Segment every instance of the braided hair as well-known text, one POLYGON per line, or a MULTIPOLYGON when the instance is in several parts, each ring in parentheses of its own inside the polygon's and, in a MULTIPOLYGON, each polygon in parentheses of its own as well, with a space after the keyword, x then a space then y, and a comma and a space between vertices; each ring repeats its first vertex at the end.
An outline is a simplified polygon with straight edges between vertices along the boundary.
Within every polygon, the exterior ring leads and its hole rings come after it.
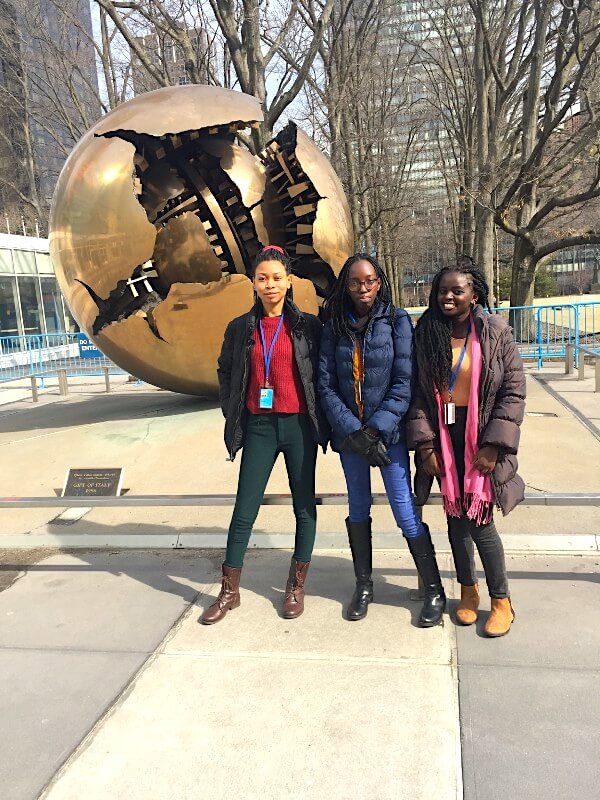
POLYGON ((389 315, 390 325, 394 322, 395 308, 392 301, 391 287, 386 274, 376 259, 368 254, 358 253, 349 257, 344 264, 328 297, 323 306, 325 319, 331 319, 334 333, 338 338, 344 334, 351 336, 351 331, 348 325, 347 311, 351 309, 351 302, 347 292, 347 287, 350 269, 357 262, 363 260, 368 262, 374 269, 380 281, 380 285, 374 306, 380 305, 389 306, 389 315))
POLYGON ((438 302, 439 287, 443 276, 449 273, 459 273, 468 277, 479 304, 491 311, 489 303, 489 288, 483 271, 479 269, 470 257, 464 256, 458 260, 457 264, 444 267, 434 276, 429 296, 428 307, 417 323, 415 331, 417 365, 420 373, 442 393, 446 391, 452 366, 452 353, 451 342, 452 322, 443 315, 438 302))

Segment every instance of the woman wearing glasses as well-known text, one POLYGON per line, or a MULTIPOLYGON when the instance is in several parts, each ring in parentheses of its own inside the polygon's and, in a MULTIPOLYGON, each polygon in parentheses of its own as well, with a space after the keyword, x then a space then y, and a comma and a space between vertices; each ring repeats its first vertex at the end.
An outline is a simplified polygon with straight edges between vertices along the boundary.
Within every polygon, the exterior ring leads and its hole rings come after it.
POLYGON ((397 524, 405 538, 425 587, 425 599, 418 623, 423 627, 431 627, 441 621, 446 601, 429 532, 419 518, 412 500, 408 454, 405 442, 404 420, 411 398, 412 350, 413 331, 410 319, 405 311, 394 307, 387 277, 375 259, 358 253, 347 260, 325 305, 326 322, 321 343, 318 384, 321 403, 332 429, 332 446, 340 455, 349 497, 349 513, 346 523, 357 585, 347 611, 348 620, 359 620, 366 616, 369 604, 373 599, 371 530, 371 467, 380 467, 388 498, 397 524))

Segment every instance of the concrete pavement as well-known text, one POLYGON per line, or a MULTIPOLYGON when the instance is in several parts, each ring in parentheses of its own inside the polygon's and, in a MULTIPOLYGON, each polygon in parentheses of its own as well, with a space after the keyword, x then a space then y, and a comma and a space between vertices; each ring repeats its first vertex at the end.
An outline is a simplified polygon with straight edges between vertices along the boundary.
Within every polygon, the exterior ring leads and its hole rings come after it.
MULTIPOLYGON (((0 583, 0 631, 0 797, 7 800, 185 800, 202 796, 265 800, 297 795, 308 800, 327 798, 488 800, 595 797, 600 776, 597 754, 600 748, 600 633, 595 614, 600 598, 600 509, 521 507, 499 524, 505 542, 517 620, 509 636, 492 642, 481 637, 487 597, 477 627, 457 629, 452 621, 453 600, 443 627, 423 631, 413 625, 419 606, 408 599, 416 574, 387 507, 374 507, 376 600, 366 620, 348 624, 341 615, 353 586, 351 563, 343 533, 344 507, 320 508, 318 548, 310 571, 306 614, 295 622, 278 615, 289 562, 291 507, 265 507, 259 517, 252 544, 275 549, 249 551, 243 577, 242 607, 210 629, 196 621, 218 590, 218 569, 230 513, 224 508, 96 509, 72 525, 52 524, 53 509, 0 511, 0 583), (17 548, 50 546, 75 550, 37 553, 17 548), (211 545, 201 552, 180 548, 211 545)), ((134 494, 234 492, 238 465, 225 462, 220 411, 212 403, 130 384, 107 396, 85 385, 66 399, 47 393, 37 407, 22 399, 0 403, 0 493, 43 496, 61 487, 68 466, 125 466, 125 485, 134 494)), ((596 424, 599 397, 556 369, 543 371, 544 384, 528 373, 529 396, 519 461, 529 491, 598 491, 600 442, 580 415, 596 424)), ((456 596, 441 508, 427 507, 424 513, 432 528, 450 598, 456 596)), ((344 492, 343 478, 336 454, 329 453, 318 461, 318 487, 323 492, 344 492)), ((282 463, 277 465, 267 490, 288 491, 282 463)), ((374 473, 373 490, 382 491, 380 477, 374 473)))
MULTIPOLYGON (((37 407, 26 401, 0 405, 0 492, 4 495, 51 495, 61 487, 68 467, 124 466, 124 485, 133 494, 203 494, 235 492, 239 462, 228 463, 222 437, 223 419, 214 402, 167 393, 141 384, 127 384, 110 395, 83 390, 64 399, 50 395, 37 407)), ((58 514, 55 509, 2 510, 0 517, 0 547, 79 547, 102 546, 135 547, 223 547, 229 518, 222 508, 153 508, 95 509, 71 525, 48 524, 58 514)), ((532 370, 528 375, 527 417, 523 426, 520 465, 529 492, 570 492, 599 491, 600 441, 581 421, 536 379, 532 370)), ((498 525, 509 549, 596 552, 600 546, 600 508, 563 509, 521 506, 505 519, 498 518, 498 525)), ((291 547, 292 507, 264 507, 259 514, 251 547, 291 547)), ((345 547, 344 508, 332 506, 319 509, 318 547, 345 547)), ((318 455, 317 488, 324 492, 345 492, 345 484, 337 455, 331 452, 318 455)), ((377 506, 373 509, 376 548, 403 547, 388 506, 377 506)), ((572 377, 560 384, 561 390, 578 389, 572 396, 593 417, 600 405, 600 396, 587 391, 572 377)), ((447 548, 442 507, 428 507, 425 512, 438 548, 447 548)), ((289 492, 283 462, 279 458, 266 491, 289 492)), ((379 473, 373 470, 373 491, 384 491, 379 473)))
MULTIPOLYGON (((249 553, 242 579, 242 604, 221 623, 208 628, 198 624, 198 617, 217 592, 220 551, 95 551, 58 554, 33 565, 0 596, 0 660, 4 679, 0 685, 0 783, 5 800, 191 800, 206 795, 216 799, 273 800, 292 795, 312 800, 364 797, 370 800, 457 800, 593 798, 598 790, 600 734, 600 632, 593 612, 600 602, 600 559, 596 556, 509 555, 508 567, 517 619, 508 637, 489 641, 480 635, 490 601, 484 596, 478 626, 464 629, 453 625, 454 600, 442 626, 425 631, 414 626, 419 606, 408 598, 415 571, 404 551, 375 553, 375 600, 365 621, 348 623, 341 613, 354 584, 348 551, 317 551, 309 574, 306 613, 296 621, 283 620, 279 612, 290 553, 274 550, 249 553)), ((456 597, 449 556, 439 558, 447 591, 456 597)), ((19 551, 4 551, 2 569, 18 568, 19 551)))

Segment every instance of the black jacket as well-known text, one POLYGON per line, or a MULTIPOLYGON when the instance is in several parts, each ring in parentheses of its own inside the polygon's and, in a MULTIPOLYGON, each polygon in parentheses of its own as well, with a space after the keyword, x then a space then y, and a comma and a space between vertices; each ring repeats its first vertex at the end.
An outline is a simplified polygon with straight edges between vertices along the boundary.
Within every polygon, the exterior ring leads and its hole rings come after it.
MULTIPOLYGON (((254 342, 253 335, 261 313, 261 307, 258 303, 247 313, 231 321, 226 330, 218 362, 219 398, 225 421, 224 439, 231 461, 243 446, 245 427, 248 412, 245 403, 250 367, 250 352, 254 342)), ((325 448, 329 438, 329 429, 323 412, 316 398, 315 387, 322 325, 316 316, 302 312, 286 299, 285 314, 291 319, 292 327, 291 331, 293 351, 304 391, 314 440, 325 448)))

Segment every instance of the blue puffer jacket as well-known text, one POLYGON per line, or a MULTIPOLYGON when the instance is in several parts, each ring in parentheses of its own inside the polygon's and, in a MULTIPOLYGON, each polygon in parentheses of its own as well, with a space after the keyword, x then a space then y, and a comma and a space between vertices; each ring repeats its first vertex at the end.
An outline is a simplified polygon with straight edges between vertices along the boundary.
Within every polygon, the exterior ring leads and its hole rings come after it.
POLYGON ((337 451, 341 450, 343 442, 347 436, 365 425, 378 430, 385 445, 390 445, 404 440, 404 418, 411 402, 412 352, 413 330, 410 318, 404 310, 396 309, 393 326, 389 321, 389 307, 383 306, 375 310, 364 335, 364 353, 363 420, 359 420, 355 398, 352 361, 354 349, 354 339, 347 336, 336 338, 330 320, 325 326, 321 341, 318 377, 318 389, 321 405, 332 429, 332 448, 337 451))

